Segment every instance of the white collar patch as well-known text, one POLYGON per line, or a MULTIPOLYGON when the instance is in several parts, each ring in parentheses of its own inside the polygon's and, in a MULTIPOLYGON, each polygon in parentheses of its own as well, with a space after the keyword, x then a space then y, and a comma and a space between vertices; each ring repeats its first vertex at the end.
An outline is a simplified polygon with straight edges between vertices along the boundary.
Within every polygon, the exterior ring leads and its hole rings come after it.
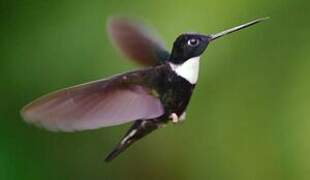
POLYGON ((192 84, 196 84, 197 80, 198 80, 199 70, 199 63, 200 57, 198 56, 199 57, 194 57, 189 59, 182 64, 179 64, 169 63, 171 68, 176 74, 182 77, 188 81, 192 84))

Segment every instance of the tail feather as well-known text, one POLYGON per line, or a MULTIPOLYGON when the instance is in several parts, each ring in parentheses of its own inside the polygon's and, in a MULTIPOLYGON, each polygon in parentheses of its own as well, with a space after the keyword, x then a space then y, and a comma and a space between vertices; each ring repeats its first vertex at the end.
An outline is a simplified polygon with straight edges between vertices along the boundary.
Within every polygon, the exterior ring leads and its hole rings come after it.
POLYGON ((111 151, 105 159, 105 162, 109 162, 113 160, 115 158, 126 149, 129 147, 128 145, 126 146, 119 144, 112 150, 114 151, 111 151))
POLYGON ((155 121, 149 120, 137 120, 131 127, 124 136, 119 144, 114 148, 112 152, 111 151, 105 159, 106 162, 110 162, 111 161, 121 153, 124 151, 131 145, 136 141, 140 139, 159 127, 159 123, 155 121))

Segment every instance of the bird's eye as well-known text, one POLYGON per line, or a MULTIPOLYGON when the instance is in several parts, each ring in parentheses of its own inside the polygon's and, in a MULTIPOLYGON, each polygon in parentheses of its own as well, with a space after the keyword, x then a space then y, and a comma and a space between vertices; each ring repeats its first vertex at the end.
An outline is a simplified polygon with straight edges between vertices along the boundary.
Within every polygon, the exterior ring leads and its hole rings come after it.
POLYGON ((189 39, 187 43, 188 45, 194 47, 198 45, 200 41, 198 40, 200 39, 191 38, 193 39, 189 39))

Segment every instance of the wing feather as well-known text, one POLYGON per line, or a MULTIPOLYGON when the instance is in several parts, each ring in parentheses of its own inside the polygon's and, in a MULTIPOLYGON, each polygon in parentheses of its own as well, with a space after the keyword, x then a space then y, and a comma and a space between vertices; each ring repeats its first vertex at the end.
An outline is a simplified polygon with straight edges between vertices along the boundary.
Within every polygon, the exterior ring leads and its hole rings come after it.
POLYGON ((111 17, 108 22, 107 27, 107 31, 111 40, 116 47, 120 50, 121 54, 125 55, 130 59, 135 61, 139 64, 146 66, 153 66, 158 65, 162 63, 167 60, 169 56, 169 52, 167 52, 163 46, 163 43, 156 37, 151 35, 150 31, 144 26, 140 23, 127 19, 129 18, 117 17, 111 17))
MULTIPOLYGON (((71 131, 92 129, 109 126, 117 125, 139 119, 148 119, 161 116, 164 112, 163 107, 159 99, 151 94, 151 89, 138 83, 132 83, 131 77, 134 78, 136 76, 120 75, 107 80, 101 80, 68 88, 54 92, 40 98, 25 106, 21 112, 22 116, 26 121, 53 131, 71 131)), ((137 71, 133 73, 137 75, 137 71)))

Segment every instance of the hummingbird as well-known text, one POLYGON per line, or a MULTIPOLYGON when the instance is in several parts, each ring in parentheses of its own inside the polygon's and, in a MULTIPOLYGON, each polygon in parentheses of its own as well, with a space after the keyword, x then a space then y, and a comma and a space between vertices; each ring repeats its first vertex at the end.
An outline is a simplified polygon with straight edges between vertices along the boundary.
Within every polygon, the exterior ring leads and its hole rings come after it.
POLYGON ((167 51, 162 44, 158 37, 152 35, 147 27, 143 26, 140 22, 124 17, 113 17, 108 20, 107 27, 108 34, 112 42, 125 57, 134 61, 144 68, 120 74, 107 78, 59 90, 38 98, 22 108, 21 115, 25 121, 52 131, 57 131, 70 132, 94 129, 111 126, 119 125, 125 123, 132 122, 132 125, 112 151, 104 160, 107 162, 111 161, 135 142, 155 130, 165 126, 168 122, 177 123, 185 119, 187 106, 190 100, 198 79, 200 58, 210 43, 217 39, 226 35, 240 30, 258 23, 269 18, 260 18, 221 32, 207 35, 203 34, 190 32, 180 34, 174 42, 171 52, 167 51))

